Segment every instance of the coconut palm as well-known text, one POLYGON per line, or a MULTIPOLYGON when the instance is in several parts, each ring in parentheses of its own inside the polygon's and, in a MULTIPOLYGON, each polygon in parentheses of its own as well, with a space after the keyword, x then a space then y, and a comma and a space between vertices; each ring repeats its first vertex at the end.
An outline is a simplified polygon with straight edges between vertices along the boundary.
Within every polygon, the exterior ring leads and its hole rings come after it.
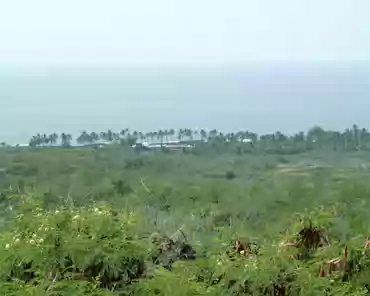
POLYGON ((172 141, 175 135, 175 130, 174 129, 170 129, 169 132, 169 136, 171 137, 172 141))
POLYGON ((106 134, 107 138, 108 143, 109 142, 112 142, 114 140, 114 136, 112 130, 109 129, 106 134))
POLYGON ((100 138, 99 134, 95 133, 97 132, 92 132, 90 135, 91 142, 96 142, 100 140, 100 138))
POLYGON ((127 137, 129 133, 129 129, 125 128, 127 129, 122 129, 119 134, 121 134, 119 135, 123 138, 126 138, 127 137))
POLYGON ((61 143, 63 147, 69 147, 71 144, 72 139, 72 135, 66 133, 62 133, 60 139, 61 137, 61 143))
POLYGON ((214 130, 211 130, 208 136, 211 138, 213 138, 217 136, 218 135, 218 131, 216 129, 212 129, 214 130))
POLYGON ((51 145, 55 145, 59 137, 58 134, 56 134, 55 132, 49 135, 49 142, 51 145))
POLYGON ((200 132, 200 136, 202 140, 206 140, 207 138, 207 132, 203 129, 201 129, 200 132))
POLYGON ((78 144, 80 144, 91 143, 92 141, 91 142, 91 137, 89 133, 88 133, 84 130, 76 140, 78 144))

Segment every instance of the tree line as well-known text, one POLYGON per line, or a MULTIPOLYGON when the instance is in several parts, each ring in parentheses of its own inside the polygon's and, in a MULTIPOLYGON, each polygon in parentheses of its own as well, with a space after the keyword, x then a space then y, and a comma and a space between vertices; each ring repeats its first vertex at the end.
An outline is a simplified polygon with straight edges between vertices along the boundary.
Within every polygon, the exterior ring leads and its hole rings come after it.
MULTIPOLYGON (((131 143, 136 143, 137 141, 160 142, 165 142, 171 140, 192 140, 195 138, 207 139, 207 135, 214 136, 223 134, 214 130, 208 133, 205 130, 197 131, 186 128, 176 131, 171 129, 145 133, 138 131, 129 131, 129 129, 124 129, 119 132, 115 132, 111 130, 99 133, 93 132, 90 133, 85 130, 81 132, 75 140, 79 144, 92 144, 102 142, 100 141, 111 143, 115 142, 118 143, 126 142, 131 143)), ((59 135, 55 133, 49 134, 42 134, 38 133, 29 140, 29 145, 34 147, 37 146, 59 145, 66 146, 70 146, 73 139, 72 135, 67 133, 62 133, 59 135)))
MULTIPOLYGON (((241 131, 237 132, 223 133, 215 129, 208 131, 204 129, 198 130, 194 130, 187 128, 177 130, 171 129, 162 129, 157 131, 144 133, 139 131, 131 131, 128 129, 124 129, 119 132, 115 132, 110 130, 101 133, 82 131, 75 140, 79 144, 91 144, 103 142, 106 143, 118 143, 131 145, 137 142, 157 142, 162 143, 175 140, 182 141, 202 141, 211 143, 215 147, 226 147, 238 143, 237 150, 248 151, 254 151, 260 149, 270 151, 285 151, 289 152, 317 149, 346 150, 365 150, 370 149, 370 133, 368 129, 364 128, 359 128, 355 123, 353 126, 342 131, 327 130, 318 126, 314 126, 306 132, 300 132, 290 135, 278 131, 268 134, 259 134, 248 131, 241 131)), ((70 146, 73 139, 72 135, 67 133, 53 134, 37 134, 30 139, 29 145, 33 147, 53 145, 70 146)))

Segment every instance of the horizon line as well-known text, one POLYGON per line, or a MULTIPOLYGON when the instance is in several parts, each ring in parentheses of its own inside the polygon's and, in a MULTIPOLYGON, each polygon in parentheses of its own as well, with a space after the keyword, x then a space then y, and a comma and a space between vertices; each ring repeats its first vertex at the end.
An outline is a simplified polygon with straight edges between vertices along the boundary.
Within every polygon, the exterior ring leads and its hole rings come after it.
POLYGON ((131 67, 139 68, 146 67, 199 67, 240 66, 259 65, 282 64, 304 64, 308 65, 321 64, 370 64, 370 59, 348 59, 344 60, 324 59, 307 60, 289 59, 271 59, 269 60, 251 60, 223 62, 185 63, 163 62, 134 63, 114 62, 91 63, 85 62, 81 63, 75 62, 61 63, 57 62, 47 63, 6 63, 0 62, 0 67, 23 68, 51 68, 88 67, 108 67, 112 68, 131 67))

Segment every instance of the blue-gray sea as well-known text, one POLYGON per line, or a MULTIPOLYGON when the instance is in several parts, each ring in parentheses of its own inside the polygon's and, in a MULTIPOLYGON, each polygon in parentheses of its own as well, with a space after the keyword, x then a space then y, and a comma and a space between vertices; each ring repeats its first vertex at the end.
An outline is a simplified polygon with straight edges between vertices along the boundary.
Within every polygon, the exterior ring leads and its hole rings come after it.
POLYGON ((326 128, 343 129, 355 123, 362 127, 370 128, 370 65, 365 63, 322 63, 309 64, 267 63, 262 65, 187 67, 76 67, 0 68, 0 141, 11 143, 27 143, 29 138, 36 133, 67 132, 76 134, 85 129, 89 131, 118 130, 127 128, 145 131, 173 128, 215 128, 222 131, 247 130, 258 132, 272 132, 278 130, 289 133, 305 130, 316 124, 326 128))

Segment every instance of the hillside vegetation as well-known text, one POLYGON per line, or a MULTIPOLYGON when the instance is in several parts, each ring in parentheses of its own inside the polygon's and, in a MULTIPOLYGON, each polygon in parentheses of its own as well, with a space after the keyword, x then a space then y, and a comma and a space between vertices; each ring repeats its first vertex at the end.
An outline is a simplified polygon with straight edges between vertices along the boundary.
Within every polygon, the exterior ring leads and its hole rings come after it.
POLYGON ((4 144, 0 151, 0 228, 0 295, 144 295, 280 295, 368 295, 370 287, 370 219, 370 185, 368 181, 370 170, 370 133, 355 126, 343 132, 330 132, 317 127, 308 132, 290 136, 279 133, 261 136, 247 132, 223 135, 216 131, 196 133, 184 128, 178 136, 172 131, 144 135, 138 132, 104 133, 85 134, 80 143, 93 143, 102 137, 113 144, 98 148, 70 148, 71 135, 64 133, 60 147, 46 148, 58 140, 56 133, 52 139, 39 135, 31 139, 30 147, 9 147, 4 144), (129 147, 133 142, 149 139, 163 142, 175 137, 183 141, 208 140, 196 143, 194 149, 181 151, 138 151, 129 147))

